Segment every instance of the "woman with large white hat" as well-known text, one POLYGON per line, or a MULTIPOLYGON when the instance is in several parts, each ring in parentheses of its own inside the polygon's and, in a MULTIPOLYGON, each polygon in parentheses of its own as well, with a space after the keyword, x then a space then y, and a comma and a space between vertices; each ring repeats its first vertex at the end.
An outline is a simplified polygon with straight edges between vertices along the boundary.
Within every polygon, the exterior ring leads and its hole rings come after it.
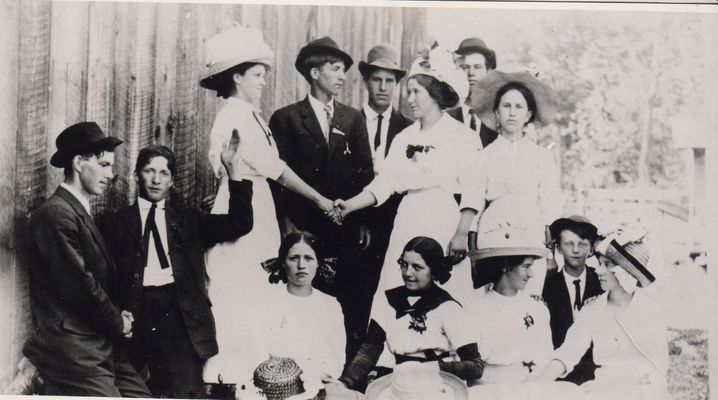
MULTIPOLYGON (((200 82, 201 87, 214 91, 226 100, 216 117, 210 133, 209 159, 223 187, 228 181, 218 156, 234 134, 239 136, 243 178, 253 181, 253 228, 251 232, 234 242, 217 246, 210 250, 207 262, 210 278, 209 295, 212 301, 216 323, 219 354, 208 361, 204 374, 206 382, 216 382, 220 374, 225 382, 237 382, 250 376, 254 367, 266 357, 260 335, 253 327, 256 314, 256 301, 262 298, 268 284, 260 263, 275 256, 281 240, 273 199, 267 180, 271 179, 309 199, 326 212, 333 211, 332 203, 300 179, 279 157, 277 148, 271 132, 259 114, 257 109, 273 54, 259 30, 238 26, 234 26, 209 39, 206 46, 208 73, 200 82)), ((220 189, 212 209, 212 213, 227 213, 228 203, 227 190, 220 189)))
POLYGON ((436 239, 451 257, 454 265, 454 277, 444 288, 460 302, 471 296, 472 290, 470 264, 467 258, 467 238, 469 225, 480 206, 476 203, 477 197, 475 181, 472 175, 477 154, 482 145, 474 132, 444 112, 460 102, 460 94, 468 88, 467 76, 455 66, 450 52, 436 47, 413 62, 408 74, 408 101, 416 122, 397 135, 377 177, 358 195, 346 201, 339 200, 335 203, 344 215, 367 207, 382 205, 393 193, 405 193, 399 206, 384 261, 376 296, 383 296, 384 291, 402 285, 401 275, 396 264, 404 245, 415 236, 427 236, 436 239), (455 194, 461 194, 460 204, 455 198, 455 194))
MULTIPOLYGON (((474 166, 478 175, 476 183, 480 196, 477 223, 471 227, 477 229, 477 246, 480 250, 488 245, 484 241, 495 231, 507 226, 519 227, 526 231, 534 241, 540 242, 544 240, 546 226, 559 217, 564 206, 560 189, 559 170, 550 152, 537 144, 526 134, 526 127, 532 124, 542 126, 549 124, 555 114, 555 96, 550 87, 527 72, 509 73, 492 71, 476 84, 476 90, 472 91, 472 100, 482 122, 499 133, 498 138, 479 153, 478 159, 474 166)), ((539 295, 542 291, 546 268, 544 260, 535 263, 535 276, 525 289, 530 293, 539 295)), ((487 282, 485 277, 477 276, 475 280, 477 287, 487 282)))

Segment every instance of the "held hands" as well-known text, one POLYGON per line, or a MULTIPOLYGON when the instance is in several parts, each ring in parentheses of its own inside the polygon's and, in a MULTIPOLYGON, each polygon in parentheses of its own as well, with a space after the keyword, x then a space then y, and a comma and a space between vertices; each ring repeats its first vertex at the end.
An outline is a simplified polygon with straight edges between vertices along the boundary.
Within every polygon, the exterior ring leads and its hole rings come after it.
POLYGON ((132 325, 134 321, 134 318, 132 313, 124 309, 121 313, 122 318, 123 322, 123 337, 128 338, 128 339, 132 338, 133 333, 132 330, 132 325))
POLYGON ((321 197, 316 204, 323 212, 326 217, 332 220, 336 225, 342 225, 343 219, 341 214, 332 201, 324 197, 321 197))

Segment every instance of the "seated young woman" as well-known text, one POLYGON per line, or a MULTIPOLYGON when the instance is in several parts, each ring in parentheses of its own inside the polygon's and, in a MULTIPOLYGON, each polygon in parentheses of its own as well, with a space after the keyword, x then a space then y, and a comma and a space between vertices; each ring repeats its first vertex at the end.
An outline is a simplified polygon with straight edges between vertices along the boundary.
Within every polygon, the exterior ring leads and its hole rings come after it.
POLYGON ((339 304, 334 297, 329 296, 313 288, 312 284, 323 261, 321 247, 315 236, 307 232, 297 231, 284 236, 277 257, 262 264, 269 273, 270 283, 285 283, 272 288, 271 297, 264 299, 257 299, 262 310, 262 321, 256 321, 262 327, 267 348, 267 357, 286 357, 294 359, 302 369, 305 378, 315 381, 336 379, 341 373, 345 360, 345 337, 343 315, 339 304))
POLYGON ((339 379, 346 387, 356 390, 363 388, 369 372, 375 366, 386 342, 388 350, 394 355, 397 364, 408 361, 437 362, 441 370, 451 373, 465 380, 479 379, 483 371, 483 362, 479 354, 477 344, 465 327, 466 317, 461 305, 447 292, 437 285, 445 283, 451 276, 451 267, 440 244, 436 240, 425 237, 415 237, 406 244, 398 261, 404 285, 387 290, 381 295, 376 296, 367 335, 357 355, 347 366, 339 379))

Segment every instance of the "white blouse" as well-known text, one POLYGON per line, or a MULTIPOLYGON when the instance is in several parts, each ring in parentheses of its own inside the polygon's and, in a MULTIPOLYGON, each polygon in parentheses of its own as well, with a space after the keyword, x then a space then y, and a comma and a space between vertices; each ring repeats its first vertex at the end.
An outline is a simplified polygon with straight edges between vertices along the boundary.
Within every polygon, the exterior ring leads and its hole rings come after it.
POLYGON ((220 155, 223 149, 229 144, 233 130, 237 130, 240 139, 239 152, 242 162, 240 166, 240 174, 244 177, 264 177, 276 180, 282 173, 286 165, 279 157, 278 149, 269 129, 253 105, 236 97, 229 97, 215 118, 210 135, 209 160, 218 179, 225 174, 220 155))
POLYGON ((371 192, 377 200, 377 206, 382 204, 394 193, 401 193, 433 188, 438 188, 450 195, 462 193, 461 208, 484 209, 478 204, 482 197, 475 184, 475 166, 481 144, 477 134, 444 112, 441 119, 429 129, 424 131, 420 130, 420 123, 416 122, 405 129, 394 138, 387 157, 382 165, 378 175, 364 190, 371 192), (407 149, 408 145, 428 147, 427 152, 416 152, 412 158, 407 158, 407 149))

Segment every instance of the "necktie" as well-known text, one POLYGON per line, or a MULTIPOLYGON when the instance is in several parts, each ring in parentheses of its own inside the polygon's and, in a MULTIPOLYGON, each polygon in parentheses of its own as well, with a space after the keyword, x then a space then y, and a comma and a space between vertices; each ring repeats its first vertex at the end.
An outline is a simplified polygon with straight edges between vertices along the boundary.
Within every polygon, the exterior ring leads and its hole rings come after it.
POLYGON ((328 141, 332 128, 332 110, 328 103, 326 104, 324 108, 325 113, 326 111, 327 123, 327 129, 325 133, 325 137, 328 141))
POLYGON ((142 242, 144 253, 144 263, 147 267, 147 261, 149 245, 149 237, 151 233, 154 243, 156 252, 158 256, 161 267, 163 269, 169 268, 169 264, 159 235, 159 232, 155 223, 155 216, 156 204, 153 203, 147 216, 143 233, 142 242))
POLYGON ((376 132, 374 138, 374 149, 377 150, 381 143, 381 129, 382 125, 383 115, 378 115, 377 119, 378 119, 376 132))
POLYGON ((476 117, 475 113, 473 109, 471 109, 469 110, 470 118, 470 124, 469 126, 471 130, 475 131, 477 130, 477 126, 476 117))
POLYGON ((575 289, 575 293, 574 308, 579 311, 581 310, 582 304, 580 296, 580 279, 577 279, 573 281, 573 282, 575 289))

